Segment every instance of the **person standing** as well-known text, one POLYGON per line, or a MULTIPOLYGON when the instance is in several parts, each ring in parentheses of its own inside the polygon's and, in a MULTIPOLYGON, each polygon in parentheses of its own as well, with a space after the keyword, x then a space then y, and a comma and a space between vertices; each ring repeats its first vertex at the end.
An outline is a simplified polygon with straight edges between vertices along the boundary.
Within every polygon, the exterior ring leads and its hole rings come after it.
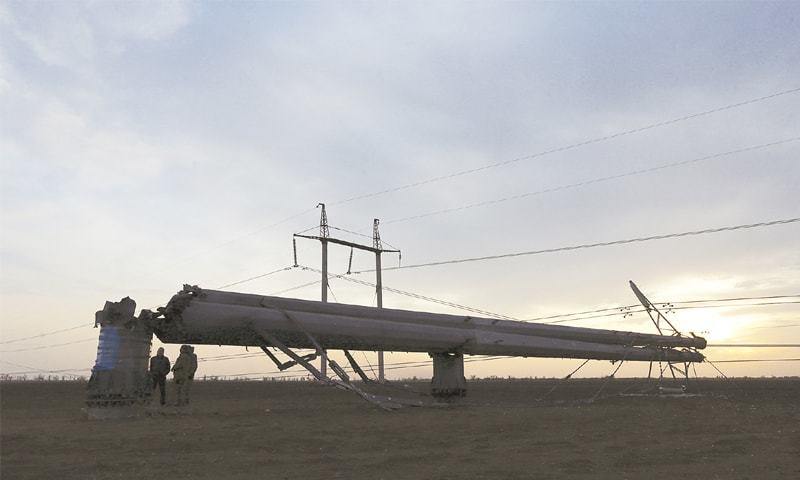
POLYGON ((149 371, 153 384, 153 390, 160 388, 160 404, 163 406, 166 402, 166 378, 170 371, 170 361, 164 354, 164 347, 158 348, 156 356, 150 358, 149 371))
POLYGON ((193 347, 186 345, 182 345, 179 352, 181 352, 172 369, 174 379, 177 389, 177 405, 180 406, 188 405, 189 401, 189 396, 194 376, 197 369, 197 358, 193 351, 193 347))

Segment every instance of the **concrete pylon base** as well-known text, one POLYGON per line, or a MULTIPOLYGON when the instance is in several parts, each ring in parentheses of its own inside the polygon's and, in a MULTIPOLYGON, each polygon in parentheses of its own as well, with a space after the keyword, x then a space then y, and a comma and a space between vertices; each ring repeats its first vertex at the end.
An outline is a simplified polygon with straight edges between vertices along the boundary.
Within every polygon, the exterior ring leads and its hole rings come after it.
POLYGON ((443 398, 462 397, 466 395, 466 380, 464 376, 464 360, 462 354, 450 353, 429 353, 433 360, 433 377, 431 383, 431 395, 438 398, 443 398))

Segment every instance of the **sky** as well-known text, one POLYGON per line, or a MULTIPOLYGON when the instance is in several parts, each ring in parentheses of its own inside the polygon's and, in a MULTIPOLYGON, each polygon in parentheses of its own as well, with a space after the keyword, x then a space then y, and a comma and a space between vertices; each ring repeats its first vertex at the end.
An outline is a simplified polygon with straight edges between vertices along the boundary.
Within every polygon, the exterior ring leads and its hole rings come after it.
MULTIPOLYGON (((293 265, 292 234, 318 225, 321 201, 337 237, 370 243, 372 222, 379 217, 382 240, 402 250, 402 260, 387 254, 386 267, 535 250, 800 217, 800 91, 800 48, 800 4, 793 2, 556 2, 4 2, 0 11, 0 373, 62 371, 85 374, 94 362, 98 331, 90 327, 105 301, 131 296, 140 309, 161 306, 186 283, 214 288, 293 265), (646 129, 638 129, 744 102, 749 103, 646 129)), ((383 272, 386 286, 522 319, 635 304, 629 279, 657 302, 800 295, 800 223, 506 259, 383 272)), ((667 314, 680 330, 700 333, 712 343, 800 343, 798 303, 678 310, 667 314)), ((466 376, 566 376, 579 360, 505 359, 468 363, 466 376)), ((245 349, 199 345, 200 375, 260 374, 276 370, 265 358, 210 359, 245 349)), ((293 268, 231 287, 235 291, 269 295, 320 279, 315 271, 293 268)), ((800 358, 797 348, 713 348, 704 351, 711 360, 800 358)), ((719 363, 728 376, 797 375, 798 362, 719 363)), ((619 315, 573 322, 569 325, 654 332, 648 317, 619 315)), ((334 277, 331 301, 374 306, 373 289, 334 277)), ((384 307, 463 314, 461 310, 386 291, 384 307)), ((320 267, 319 244, 298 240, 298 264, 320 267)), ((347 272, 349 249, 330 247, 330 272, 347 272)), ((388 371, 389 378, 432 375, 428 365, 388 371)), ((319 299, 319 284, 281 293, 296 298, 319 299)), ((581 374, 608 375, 615 366, 592 361, 581 374)), ((352 270, 371 269, 372 255, 355 252, 352 270)), ((391 353, 386 363, 425 360, 428 356, 391 353)), ((629 364, 618 375, 646 374, 646 365, 629 364)), ((709 365, 699 365, 698 375, 715 376, 709 365)), ((168 357, 177 358, 178 345, 166 345, 168 357)), ((358 358, 374 366, 374 352, 358 358)), ((352 278, 374 281, 367 271, 352 278)))

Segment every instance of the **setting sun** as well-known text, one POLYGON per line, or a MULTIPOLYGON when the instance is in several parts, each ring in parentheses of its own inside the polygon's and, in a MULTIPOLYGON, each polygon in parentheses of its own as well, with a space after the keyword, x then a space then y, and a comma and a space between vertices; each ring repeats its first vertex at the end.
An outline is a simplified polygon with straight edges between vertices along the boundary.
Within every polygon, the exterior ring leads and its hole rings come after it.
POLYGON ((709 308, 697 308, 699 309, 681 311, 674 317, 676 326, 678 328, 685 332, 692 332, 699 336, 703 336, 710 342, 726 340, 736 338, 741 330, 751 324, 751 320, 746 317, 737 316, 735 313, 736 308, 715 309, 709 308))

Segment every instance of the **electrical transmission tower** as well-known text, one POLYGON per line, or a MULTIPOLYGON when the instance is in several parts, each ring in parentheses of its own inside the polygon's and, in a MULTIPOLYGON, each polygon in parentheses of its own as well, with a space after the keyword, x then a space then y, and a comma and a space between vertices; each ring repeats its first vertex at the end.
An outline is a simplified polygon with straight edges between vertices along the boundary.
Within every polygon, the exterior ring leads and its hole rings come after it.
MULTIPOLYGON (((359 244, 345 240, 331 237, 326 210, 324 203, 319 203, 317 207, 321 207, 321 212, 319 230, 319 236, 315 236, 299 234, 294 234, 292 239, 296 237, 320 241, 322 253, 322 264, 321 268, 322 274, 321 301, 326 304, 328 289, 328 244, 331 243, 351 247, 350 261, 352 262, 352 248, 371 252, 375 255, 376 289, 377 308, 383 308, 382 293, 382 276, 381 257, 383 253, 400 253, 400 250, 384 249, 381 240, 379 230, 379 219, 373 219, 373 246, 359 244)), ((382 384, 385 380, 385 374, 384 351, 378 351, 378 379, 382 384)), ((321 361, 321 372, 325 375, 327 368, 327 356, 323 350, 321 361)))

